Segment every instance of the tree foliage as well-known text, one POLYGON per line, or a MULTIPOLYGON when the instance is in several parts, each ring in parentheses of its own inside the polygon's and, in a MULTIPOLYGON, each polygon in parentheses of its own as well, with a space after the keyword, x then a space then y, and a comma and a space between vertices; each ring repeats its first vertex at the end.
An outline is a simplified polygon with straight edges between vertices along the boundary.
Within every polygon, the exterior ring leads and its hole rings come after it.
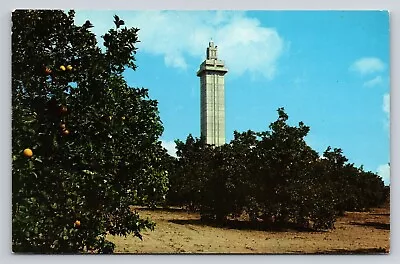
POLYGON ((311 129, 302 122, 295 126, 289 126, 288 117, 283 108, 278 108, 278 119, 269 125, 269 130, 261 132, 248 131, 240 133, 235 131, 233 140, 228 144, 216 147, 205 144, 204 139, 194 139, 190 134, 185 143, 177 140, 177 155, 176 168, 170 177, 172 183, 171 190, 174 199, 169 199, 170 204, 189 205, 191 209, 199 209, 203 219, 225 222, 228 217, 236 217, 245 212, 252 221, 261 221, 279 225, 294 224, 298 226, 317 229, 332 229, 337 216, 348 210, 363 210, 382 204, 385 200, 385 189, 382 179, 375 174, 349 164, 341 149, 328 147, 322 157, 306 143, 305 138, 311 129))
POLYGON ((101 253, 111 253, 114 249, 114 244, 106 240, 106 234, 125 235, 133 234, 141 239, 141 229, 153 229, 155 224, 149 220, 140 218, 137 212, 133 212, 129 206, 139 204, 152 206, 164 200, 168 182, 165 159, 167 155, 159 140, 163 127, 158 114, 157 101, 149 99, 147 89, 129 87, 121 74, 126 68, 136 70, 135 59, 138 28, 121 27, 125 24, 118 17, 114 17, 115 26, 103 35, 104 49, 99 48, 95 35, 89 30, 93 26, 88 20, 82 27, 74 24, 74 11, 65 12, 56 10, 15 10, 12 16, 12 215, 13 251, 50 253, 81 252, 88 249, 101 253), (31 149, 34 154, 30 157, 23 154, 24 149, 31 149))

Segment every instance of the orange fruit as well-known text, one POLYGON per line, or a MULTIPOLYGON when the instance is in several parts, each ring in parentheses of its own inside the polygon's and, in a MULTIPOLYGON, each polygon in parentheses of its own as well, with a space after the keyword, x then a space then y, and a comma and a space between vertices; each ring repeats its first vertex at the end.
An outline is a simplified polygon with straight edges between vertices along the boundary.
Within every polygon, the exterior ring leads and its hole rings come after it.
POLYGON ((67 68, 63 65, 61 65, 60 68, 60 70, 65 71, 66 69, 67 68))
POLYGON ((64 129, 62 132, 63 135, 65 136, 69 135, 70 132, 68 131, 70 130, 64 129))
POLYGON ((47 67, 45 69, 45 73, 48 75, 52 73, 51 69, 47 67))
POLYGON ((65 68, 67 68, 67 70, 71 71, 73 68, 71 65, 69 65, 65 68))
POLYGON ((33 153, 31 149, 30 148, 26 148, 23 152, 24 156, 28 157, 32 157, 33 153))
POLYGON ((79 226, 80 228, 81 222, 78 220, 77 220, 74 222, 74 226, 78 228, 79 226))

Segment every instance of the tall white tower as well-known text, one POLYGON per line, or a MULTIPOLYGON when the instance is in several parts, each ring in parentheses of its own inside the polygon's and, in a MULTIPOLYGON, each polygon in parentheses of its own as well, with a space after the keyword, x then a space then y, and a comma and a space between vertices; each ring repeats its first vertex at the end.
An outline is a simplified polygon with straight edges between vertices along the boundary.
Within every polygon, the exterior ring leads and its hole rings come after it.
POLYGON ((213 41, 210 41, 206 51, 206 60, 200 65, 200 69, 198 70, 197 75, 200 79, 201 95, 201 132, 202 136, 205 136, 207 144, 213 144, 217 146, 225 144, 225 111, 224 80, 224 76, 228 71, 225 67, 223 61, 217 59, 217 46, 214 46, 213 41))

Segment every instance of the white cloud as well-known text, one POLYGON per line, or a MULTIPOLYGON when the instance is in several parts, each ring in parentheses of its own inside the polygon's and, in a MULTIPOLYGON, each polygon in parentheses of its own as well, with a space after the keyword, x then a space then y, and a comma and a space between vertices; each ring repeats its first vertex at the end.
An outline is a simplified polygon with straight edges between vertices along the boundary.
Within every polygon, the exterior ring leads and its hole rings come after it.
POLYGON ((181 55, 177 55, 167 54, 166 56, 165 54, 164 61, 167 66, 168 66, 185 69, 187 68, 187 65, 185 60, 181 55))
MULTIPOLYGON (((263 27, 257 19, 247 17, 245 12, 240 11, 138 11, 136 12, 118 12, 120 18, 124 20, 128 27, 136 27, 140 29, 138 33, 140 42, 138 44, 139 52, 144 52, 156 55, 163 56, 166 66, 184 69, 188 68, 188 59, 193 58, 197 60, 195 67, 205 58, 205 51, 211 37, 218 47, 218 57, 225 61, 231 75, 240 75, 246 72, 263 76, 269 79, 273 78, 277 70, 277 62, 286 45, 276 29, 263 27)), ((112 24, 111 19, 106 19, 107 27, 104 20, 105 14, 92 12, 77 13, 77 18, 81 24, 88 18, 95 27, 93 29, 95 33, 103 34, 112 24)), ((113 12, 106 15, 112 17, 113 12)))
POLYGON ((388 93, 384 94, 383 101, 383 111, 389 115, 390 113, 390 95, 391 94, 388 93))
POLYGON ((378 85, 382 83, 383 81, 382 77, 380 76, 378 76, 365 82, 364 83, 363 85, 366 87, 373 87, 378 85))
POLYGON ((174 141, 167 141, 161 140, 161 145, 165 148, 167 149, 168 153, 172 156, 177 157, 176 151, 175 147, 176 145, 174 141))
POLYGON ((377 72, 381 72, 385 69, 385 65, 379 58, 371 57, 365 57, 357 60, 350 66, 350 70, 355 71, 363 75, 364 75, 377 72))
POLYGON ((389 133, 389 137, 390 135, 390 95, 391 94, 387 93, 385 95, 384 93, 383 100, 382 109, 386 115, 385 120, 385 128, 388 129, 389 133))
POLYGON ((389 164, 382 164, 384 165, 380 165, 377 170, 377 174, 382 177, 383 181, 384 181, 385 185, 389 185, 390 183, 390 168, 389 164))

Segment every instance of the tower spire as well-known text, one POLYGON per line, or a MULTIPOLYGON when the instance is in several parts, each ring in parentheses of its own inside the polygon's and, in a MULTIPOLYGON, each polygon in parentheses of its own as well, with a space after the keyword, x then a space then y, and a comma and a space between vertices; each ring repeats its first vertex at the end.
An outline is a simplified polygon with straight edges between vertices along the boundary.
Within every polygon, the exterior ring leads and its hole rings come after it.
POLYGON ((217 46, 215 46, 213 41, 211 37, 210 43, 209 41, 209 46, 207 48, 206 54, 206 58, 209 60, 217 60, 217 46))

